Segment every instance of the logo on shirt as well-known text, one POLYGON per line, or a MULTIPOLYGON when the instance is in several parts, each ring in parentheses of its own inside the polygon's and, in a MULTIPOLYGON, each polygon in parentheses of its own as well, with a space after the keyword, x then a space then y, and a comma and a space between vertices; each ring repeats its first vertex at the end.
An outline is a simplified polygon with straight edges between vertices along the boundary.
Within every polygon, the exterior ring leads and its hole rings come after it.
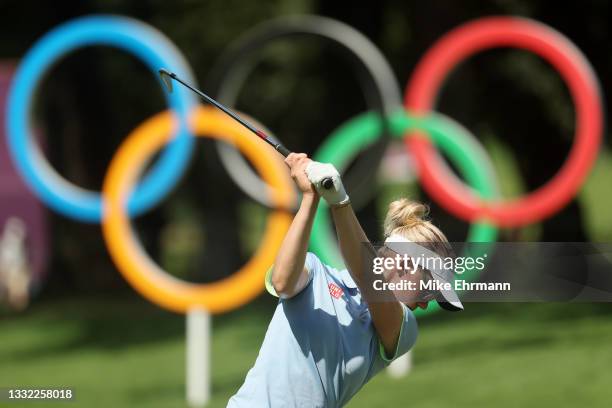
POLYGON ((339 299, 343 294, 343 290, 338 286, 332 282, 328 286, 330 295, 337 299, 339 299))

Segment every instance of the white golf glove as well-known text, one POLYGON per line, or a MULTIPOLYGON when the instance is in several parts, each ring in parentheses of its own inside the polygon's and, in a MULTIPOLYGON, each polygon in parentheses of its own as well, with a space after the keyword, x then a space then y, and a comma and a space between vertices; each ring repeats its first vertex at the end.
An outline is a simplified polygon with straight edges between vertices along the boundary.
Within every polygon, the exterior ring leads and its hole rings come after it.
POLYGON ((312 161, 307 166, 305 171, 308 178, 319 194, 330 206, 338 206, 347 204, 350 202, 349 197, 346 192, 337 169, 331 164, 312 161), (333 183, 333 187, 326 189, 322 184, 325 179, 331 179, 333 183))

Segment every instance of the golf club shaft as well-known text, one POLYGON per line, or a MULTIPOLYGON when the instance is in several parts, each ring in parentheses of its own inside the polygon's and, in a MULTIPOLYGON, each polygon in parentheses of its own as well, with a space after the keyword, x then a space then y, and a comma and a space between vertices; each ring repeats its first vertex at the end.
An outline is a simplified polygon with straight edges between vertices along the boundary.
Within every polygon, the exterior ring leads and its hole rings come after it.
MULTIPOLYGON (((271 139, 262 131, 258 129, 235 113, 231 110, 199 90, 184 81, 174 73, 160 68, 159 73, 162 78, 163 82, 167 84, 170 91, 171 91, 170 83, 166 82, 165 76, 166 77, 173 79, 197 94, 206 101, 224 112, 260 138, 272 146, 281 154, 286 157, 292 152, 282 144, 271 139)), ((331 178, 327 178, 322 181, 321 185, 326 189, 330 189, 333 188, 333 181, 331 178)))

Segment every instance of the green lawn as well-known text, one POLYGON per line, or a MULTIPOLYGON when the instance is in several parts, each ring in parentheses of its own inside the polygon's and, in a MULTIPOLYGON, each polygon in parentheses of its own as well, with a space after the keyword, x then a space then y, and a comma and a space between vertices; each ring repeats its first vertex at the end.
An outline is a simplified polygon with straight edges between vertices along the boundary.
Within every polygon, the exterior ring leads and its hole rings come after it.
MULTIPOLYGON (((470 304, 465 313, 430 316, 420 320, 420 336, 416 347, 414 372, 402 380, 392 380, 383 373, 366 386, 353 400, 349 407, 512 407, 535 406, 565 407, 584 406, 610 406, 612 375, 612 305, 515 304, 511 305, 470 304)), ((76 406, 91 407, 184 407, 184 317, 164 312, 131 295, 118 298, 87 298, 41 301, 22 315, 5 315, 0 320, 0 386, 68 386, 75 390, 77 403, 51 404, 27 404, 28 407, 76 406)), ((214 319, 213 358, 213 399, 211 407, 222 407, 240 384, 255 358, 274 306, 273 302, 264 298, 236 312, 214 319)))

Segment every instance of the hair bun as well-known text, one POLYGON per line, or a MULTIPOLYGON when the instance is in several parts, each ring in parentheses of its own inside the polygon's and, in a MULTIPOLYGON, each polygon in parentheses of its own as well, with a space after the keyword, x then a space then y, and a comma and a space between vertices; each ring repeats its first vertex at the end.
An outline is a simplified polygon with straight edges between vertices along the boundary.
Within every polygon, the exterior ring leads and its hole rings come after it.
POLYGON ((390 202, 385 223, 385 235, 388 236, 392 234, 392 232, 398 228, 410 228, 425 222, 429 211, 429 208, 424 204, 404 198, 390 202))

